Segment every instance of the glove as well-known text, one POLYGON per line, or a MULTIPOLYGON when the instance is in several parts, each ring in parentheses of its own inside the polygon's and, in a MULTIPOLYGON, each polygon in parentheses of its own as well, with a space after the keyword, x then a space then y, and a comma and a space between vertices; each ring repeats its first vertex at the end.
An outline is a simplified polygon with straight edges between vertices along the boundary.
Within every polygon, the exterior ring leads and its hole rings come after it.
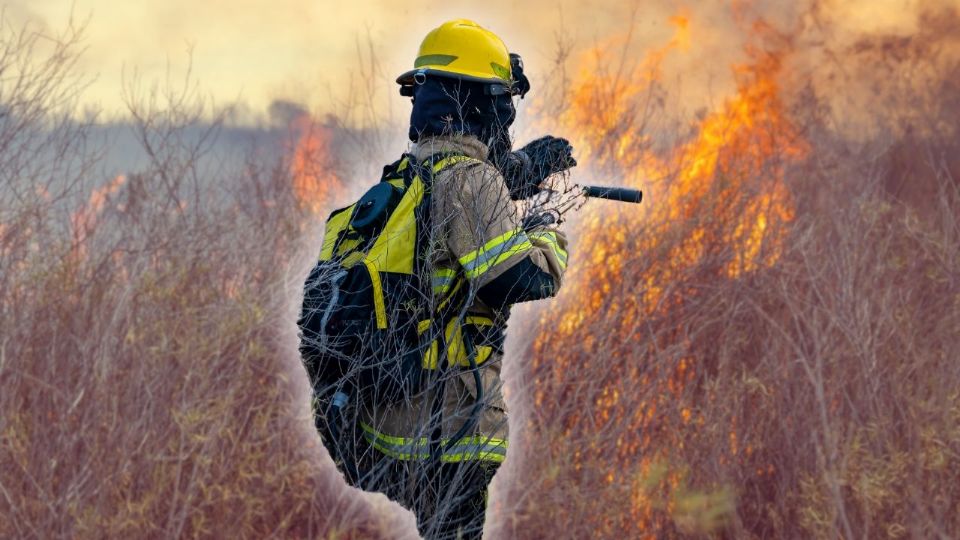
POLYGON ((559 213, 555 211, 548 211, 529 215, 524 218, 521 223, 521 228, 525 231, 531 231, 539 227, 542 227, 559 224, 561 219, 559 213))
POLYGON ((565 171, 578 164, 572 156, 573 149, 568 140, 547 135, 531 142, 519 150, 506 155, 501 171, 510 191, 511 199, 516 200, 525 199, 535 195, 540 192, 540 186, 544 179, 554 174, 565 171))

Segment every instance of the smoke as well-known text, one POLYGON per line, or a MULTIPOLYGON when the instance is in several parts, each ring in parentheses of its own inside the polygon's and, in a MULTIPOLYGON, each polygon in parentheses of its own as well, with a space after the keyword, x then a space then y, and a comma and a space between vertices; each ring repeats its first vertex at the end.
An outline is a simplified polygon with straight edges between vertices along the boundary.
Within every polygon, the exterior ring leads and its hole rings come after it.
POLYGON ((309 116, 309 111, 304 105, 286 100, 279 99, 272 102, 267 109, 271 124, 280 127, 290 126, 294 121, 300 118, 309 116))
POLYGON ((917 131, 931 134, 955 127, 950 117, 937 119, 939 105, 920 95, 932 86, 951 80, 960 59, 960 37, 956 30, 960 24, 960 4, 945 1, 921 3, 915 10, 903 13, 900 24, 879 25, 874 29, 857 32, 840 15, 843 11, 824 10, 827 16, 821 16, 810 40, 817 39, 824 44, 809 51, 800 61, 805 62, 797 72, 812 74, 809 84, 815 94, 828 98, 830 115, 847 136, 872 136, 881 131, 893 130, 892 135, 901 136, 907 131, 917 131))

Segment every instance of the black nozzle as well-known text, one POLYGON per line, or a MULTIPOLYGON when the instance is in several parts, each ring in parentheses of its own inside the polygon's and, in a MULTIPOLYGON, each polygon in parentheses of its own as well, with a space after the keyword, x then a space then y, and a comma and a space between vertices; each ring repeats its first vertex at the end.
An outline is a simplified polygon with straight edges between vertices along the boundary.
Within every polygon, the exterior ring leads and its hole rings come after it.
POLYGON ((599 198, 630 203, 640 203, 642 199, 642 191, 626 188, 596 186, 583 186, 584 195, 591 198, 599 198))

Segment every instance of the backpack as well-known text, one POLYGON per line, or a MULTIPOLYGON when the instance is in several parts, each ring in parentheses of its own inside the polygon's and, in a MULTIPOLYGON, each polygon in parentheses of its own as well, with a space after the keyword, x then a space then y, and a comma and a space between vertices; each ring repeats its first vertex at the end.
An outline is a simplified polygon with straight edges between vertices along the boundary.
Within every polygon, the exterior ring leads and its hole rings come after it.
POLYGON ((432 356, 432 366, 436 366, 436 342, 447 319, 443 312, 461 307, 464 281, 461 275, 451 277, 457 284, 449 289, 442 305, 437 305, 433 294, 429 264, 432 238, 430 208, 432 181, 435 174, 456 163, 476 160, 460 155, 438 154, 419 162, 411 155, 405 153, 401 159, 385 167, 381 179, 354 204, 332 212, 327 220, 320 254, 304 285, 304 294, 300 320, 300 351, 318 399, 322 400, 339 393, 357 395, 360 402, 376 404, 394 402, 422 389, 430 372, 428 358, 432 356))

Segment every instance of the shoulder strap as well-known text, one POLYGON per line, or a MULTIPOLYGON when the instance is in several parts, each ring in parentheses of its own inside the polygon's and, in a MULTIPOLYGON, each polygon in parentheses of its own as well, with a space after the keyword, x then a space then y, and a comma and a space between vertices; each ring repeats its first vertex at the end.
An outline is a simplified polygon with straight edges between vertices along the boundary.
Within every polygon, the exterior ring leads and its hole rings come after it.
POLYGON ((429 188, 432 184, 433 177, 443 170, 453 165, 466 162, 471 162, 477 164, 483 163, 481 160, 467 156, 463 154, 454 152, 438 152, 431 155, 418 162, 412 161, 425 184, 429 188))
POLYGON ((401 176, 401 170, 405 168, 409 159, 410 155, 405 152, 401 157, 401 158, 383 167, 380 181, 385 181, 391 179, 395 179, 401 176))

